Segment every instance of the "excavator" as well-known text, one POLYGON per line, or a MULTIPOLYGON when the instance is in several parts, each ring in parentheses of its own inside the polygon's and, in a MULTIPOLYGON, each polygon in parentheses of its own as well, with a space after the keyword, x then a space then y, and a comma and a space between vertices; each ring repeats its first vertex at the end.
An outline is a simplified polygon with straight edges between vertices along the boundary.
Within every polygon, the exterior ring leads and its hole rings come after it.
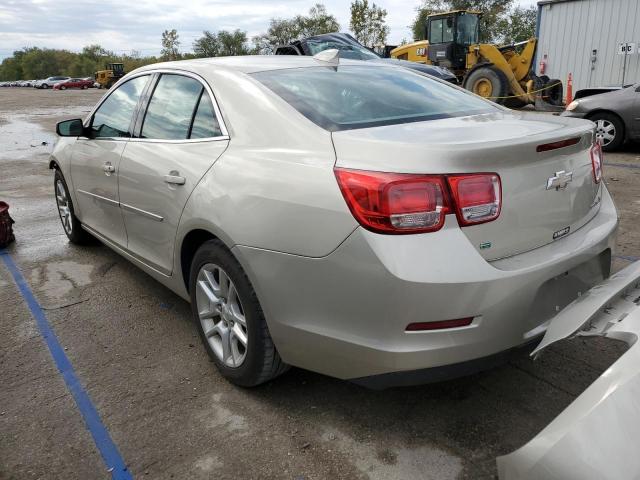
POLYGON ((526 41, 502 46, 479 42, 481 12, 466 10, 456 10, 427 16, 426 39, 397 47, 390 52, 390 57, 432 65, 446 67, 456 75, 464 88, 486 98, 509 107, 515 108, 534 103, 537 108, 543 109, 547 106, 561 106, 563 101, 563 87, 561 81, 544 76, 537 76, 532 70, 538 38, 532 38, 526 41))

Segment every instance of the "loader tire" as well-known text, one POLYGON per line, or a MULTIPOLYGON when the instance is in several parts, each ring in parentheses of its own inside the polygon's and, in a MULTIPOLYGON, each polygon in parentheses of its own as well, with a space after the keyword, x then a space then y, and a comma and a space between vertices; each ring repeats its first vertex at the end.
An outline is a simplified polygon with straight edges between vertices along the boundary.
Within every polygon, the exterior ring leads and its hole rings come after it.
POLYGON ((503 98, 509 95, 510 91, 507 78, 505 74, 497 68, 493 66, 483 66, 472 70, 465 78, 463 82, 463 87, 468 90, 480 96, 500 104, 504 104, 507 99, 503 98))
POLYGON ((549 79, 547 83, 543 86, 547 87, 551 87, 543 91, 543 99, 547 101, 550 105, 559 106, 563 105, 563 87, 562 82, 558 79, 549 79))

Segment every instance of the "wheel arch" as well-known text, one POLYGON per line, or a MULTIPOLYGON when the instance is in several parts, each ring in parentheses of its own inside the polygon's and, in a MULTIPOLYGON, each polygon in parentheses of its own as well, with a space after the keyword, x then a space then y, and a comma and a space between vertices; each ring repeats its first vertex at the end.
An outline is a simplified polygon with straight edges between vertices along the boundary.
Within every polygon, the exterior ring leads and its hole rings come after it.
POLYGON ((218 240, 240 264, 244 270, 246 268, 232 251, 233 244, 226 236, 223 232, 217 233, 213 233, 218 229, 205 226, 192 226, 182 238, 179 247, 179 272, 181 273, 183 284, 187 292, 189 292, 189 283, 191 264, 198 249, 206 242, 212 240, 218 240))
POLYGON ((49 169, 56 170, 61 170, 61 168, 58 162, 54 159, 50 159, 49 162, 49 169))

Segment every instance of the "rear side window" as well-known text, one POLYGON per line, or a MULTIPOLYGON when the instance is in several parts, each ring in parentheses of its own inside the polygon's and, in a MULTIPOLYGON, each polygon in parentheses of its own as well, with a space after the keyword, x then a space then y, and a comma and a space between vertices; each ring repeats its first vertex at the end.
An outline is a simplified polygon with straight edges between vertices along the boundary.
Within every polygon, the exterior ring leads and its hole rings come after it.
POLYGON ((149 76, 143 75, 130 80, 120 86, 114 91, 109 96, 100 106, 94 115, 91 126, 92 138, 110 137, 130 137, 129 128, 135 108, 148 80, 149 76))
POLYGON ((203 88, 199 81, 185 76, 170 74, 163 74, 156 85, 145 116, 142 128, 141 137, 154 139, 181 140, 187 139, 193 116, 203 88))
POLYGON ((216 118, 214 108, 210 97, 206 91, 203 90, 193 122, 189 138, 193 139, 214 137, 222 135, 222 133, 218 122, 216 118))
POLYGON ((407 69, 394 67, 344 65, 337 68, 325 67, 313 67, 264 71, 251 75, 272 90, 314 123, 330 131, 379 126, 479 114, 499 111, 497 107, 471 94, 407 69))

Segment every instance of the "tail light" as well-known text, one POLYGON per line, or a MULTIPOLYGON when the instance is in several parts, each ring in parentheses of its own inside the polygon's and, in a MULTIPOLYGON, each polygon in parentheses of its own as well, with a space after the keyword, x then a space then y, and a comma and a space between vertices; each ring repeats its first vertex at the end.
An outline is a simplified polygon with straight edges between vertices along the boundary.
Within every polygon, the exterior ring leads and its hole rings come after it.
POLYGON ((450 210, 446 185, 444 177, 437 175, 421 175, 374 172, 336 168, 335 173, 342 193, 352 213, 361 225, 370 230, 381 233, 414 233, 435 231, 440 229, 444 223, 444 217, 450 210))
POLYGON ((499 176, 496 174, 473 174, 469 175, 453 175, 447 177, 451 188, 453 198, 457 207, 456 211, 460 225, 464 226, 488 222, 494 220, 499 217, 501 206, 501 185, 499 176))
POLYGON ((362 226, 374 232, 392 234, 422 233, 436 231, 443 227, 446 214, 456 213, 461 226, 487 222, 499 217, 501 202, 500 180, 497 174, 442 175, 402 174, 345 169, 336 167, 335 174, 342 193, 353 215, 362 226))
POLYGON ((594 182, 597 184, 601 181, 602 177, 603 154, 602 147, 600 142, 595 142, 590 149, 590 153, 592 164, 594 182))

